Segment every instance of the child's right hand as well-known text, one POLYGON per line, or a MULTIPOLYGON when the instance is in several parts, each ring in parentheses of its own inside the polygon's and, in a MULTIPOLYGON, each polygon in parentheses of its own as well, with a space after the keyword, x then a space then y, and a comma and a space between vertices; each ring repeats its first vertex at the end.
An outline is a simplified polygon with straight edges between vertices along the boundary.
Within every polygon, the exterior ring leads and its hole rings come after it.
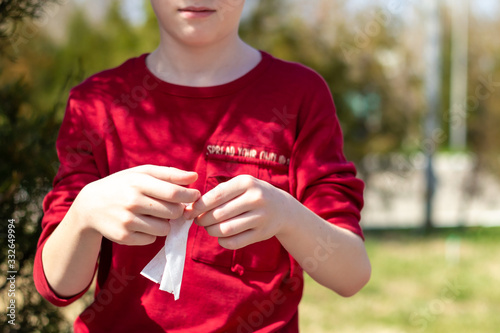
POLYGON ((77 221, 81 224, 82 230, 95 231, 113 242, 126 245, 145 245, 153 243, 157 236, 166 236, 170 230, 169 219, 176 219, 182 215, 186 204, 194 202, 200 197, 200 192, 196 189, 190 189, 183 186, 195 182, 198 176, 196 172, 189 172, 174 168, 150 165, 143 165, 118 172, 109 176, 89 184, 83 188, 75 200, 71 208, 73 216, 78 216, 77 221))

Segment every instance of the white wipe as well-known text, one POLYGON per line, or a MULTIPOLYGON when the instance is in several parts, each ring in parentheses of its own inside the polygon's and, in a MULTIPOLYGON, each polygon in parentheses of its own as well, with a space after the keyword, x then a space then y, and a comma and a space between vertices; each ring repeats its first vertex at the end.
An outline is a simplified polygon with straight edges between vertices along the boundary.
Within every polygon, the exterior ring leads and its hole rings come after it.
POLYGON ((165 241, 165 245, 149 263, 145 267, 140 274, 160 285, 159 289, 173 294, 175 301, 179 299, 180 292, 185 262, 188 233, 193 220, 186 220, 182 217, 170 221, 171 229, 165 241))

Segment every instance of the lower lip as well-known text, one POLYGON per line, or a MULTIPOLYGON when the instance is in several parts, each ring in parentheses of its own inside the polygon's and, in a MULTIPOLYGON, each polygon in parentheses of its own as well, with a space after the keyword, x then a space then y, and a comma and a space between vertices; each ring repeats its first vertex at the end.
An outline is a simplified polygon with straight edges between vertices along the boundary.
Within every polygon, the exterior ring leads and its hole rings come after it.
POLYGON ((216 12, 214 11, 182 11, 181 9, 180 13, 183 17, 191 19, 198 18, 205 18, 210 16, 216 12))

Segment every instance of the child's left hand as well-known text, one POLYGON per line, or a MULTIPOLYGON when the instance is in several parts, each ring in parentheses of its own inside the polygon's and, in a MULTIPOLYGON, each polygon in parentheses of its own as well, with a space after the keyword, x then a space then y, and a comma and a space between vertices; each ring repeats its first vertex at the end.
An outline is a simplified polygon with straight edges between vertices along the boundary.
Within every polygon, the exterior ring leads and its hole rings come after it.
POLYGON ((185 210, 184 217, 188 219, 196 218, 195 223, 204 227, 210 235, 219 238, 219 243, 222 247, 233 250, 241 248, 250 244, 268 239, 282 232, 284 225, 291 215, 294 201, 288 193, 277 188, 266 182, 249 175, 240 175, 220 184, 208 192, 185 210))
POLYGON ((183 216, 188 219, 196 218, 195 223, 205 228, 210 236, 217 237, 220 245, 226 249, 233 250, 276 236, 282 245, 315 281, 345 297, 354 295, 368 282, 371 272, 369 260, 361 237, 322 218, 304 206, 290 194, 266 182, 247 175, 240 175, 218 185, 186 208, 183 216), (315 264, 308 266, 312 259, 315 264))

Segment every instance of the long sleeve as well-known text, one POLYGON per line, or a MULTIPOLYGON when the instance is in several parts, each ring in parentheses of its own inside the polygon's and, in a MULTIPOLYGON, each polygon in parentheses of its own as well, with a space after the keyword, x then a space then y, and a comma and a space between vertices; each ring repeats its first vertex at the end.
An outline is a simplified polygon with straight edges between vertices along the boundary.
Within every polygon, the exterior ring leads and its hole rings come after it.
POLYGON ((336 225, 354 232, 363 238, 363 234, 359 225, 360 217, 360 212, 363 206, 363 195, 364 183, 356 177, 356 170, 353 163, 347 162, 343 152, 343 138, 334 103, 327 85, 319 75, 315 74, 310 76, 308 97, 306 98, 300 111, 298 125, 297 138, 294 145, 290 165, 290 185, 292 194, 307 207, 326 220, 336 225))
POLYGON ((50 287, 46 279, 42 261, 42 251, 46 241, 64 217, 80 190, 87 184, 100 178, 92 153, 92 144, 85 136, 85 123, 76 101, 70 96, 63 121, 58 136, 56 146, 60 164, 58 171, 53 183, 53 188, 44 199, 43 206, 44 216, 42 222, 42 231, 38 244, 33 271, 35 286, 41 295, 54 305, 61 306, 68 305, 83 295, 88 288, 79 294, 67 299, 58 297, 50 287))

